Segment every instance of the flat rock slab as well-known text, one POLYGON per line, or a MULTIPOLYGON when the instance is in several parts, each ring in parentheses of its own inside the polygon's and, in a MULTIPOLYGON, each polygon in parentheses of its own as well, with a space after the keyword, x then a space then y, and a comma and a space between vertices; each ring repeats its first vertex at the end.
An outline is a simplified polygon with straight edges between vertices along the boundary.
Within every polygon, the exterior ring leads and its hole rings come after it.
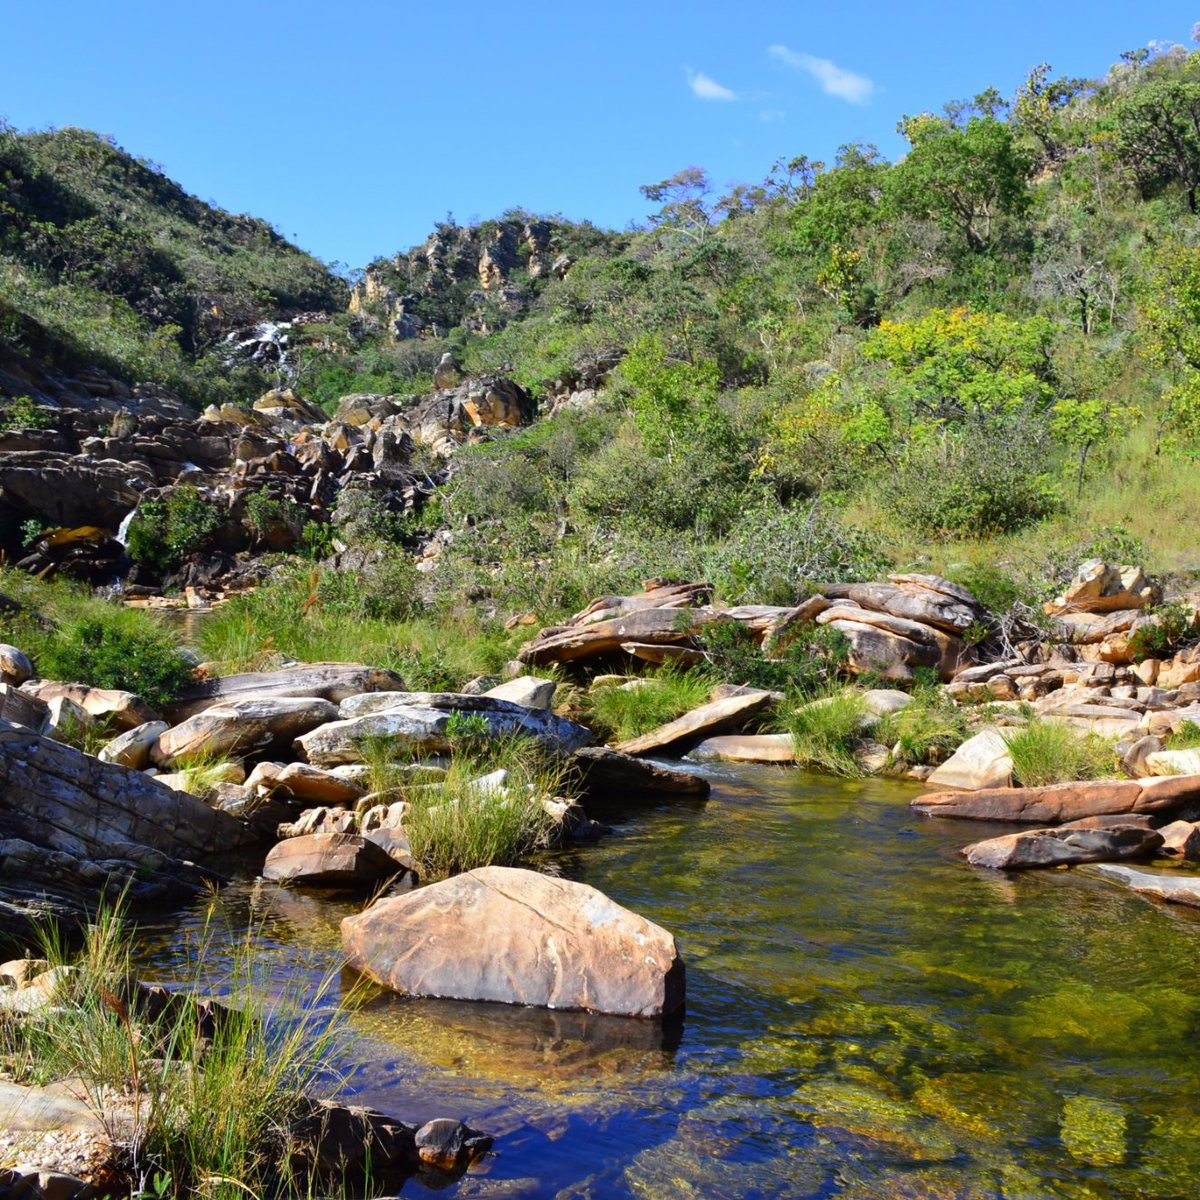
POLYGON ((971 792, 948 792, 922 795, 913 800, 911 806, 915 811, 928 816, 1032 823, 1054 825, 1102 814, 1164 812, 1200 797, 1200 776, 1179 776, 1152 780, 1106 780, 1075 782, 1027 788, 992 788, 971 792))
POLYGON ((795 761, 795 748, 792 735, 788 733, 750 735, 725 735, 707 739, 688 752, 691 759, 759 763, 791 763, 795 761))
POLYGON ((329 722, 296 739, 296 748, 310 764, 326 767, 362 761, 364 743, 379 739, 421 753, 444 753, 452 749, 453 738, 449 732, 453 716, 476 717, 482 722, 484 736, 492 738, 519 736, 532 738, 553 752, 566 754, 588 744, 594 737, 589 729, 544 710, 494 698, 453 693, 419 693, 403 692, 360 697, 368 709, 387 696, 389 705, 384 709, 329 722))
POLYGON ((1164 844, 1161 834, 1138 825, 1116 825, 1104 829, 1064 828, 1031 830, 979 842, 965 847, 961 853, 971 865, 1008 870, 1047 868, 1065 864, 1111 861, 1148 856, 1164 844))
POLYGON ((651 798, 661 795, 707 796, 711 789, 708 780, 699 774, 673 769, 622 753, 609 747, 584 747, 574 752, 572 759, 580 770, 584 787, 589 793, 616 799, 636 799, 643 794, 651 798))
POLYGON ((75 1087, 65 1083, 53 1084, 42 1087, 24 1085, 0 1080, 0 1130, 7 1132, 19 1131, 40 1132, 89 1133, 101 1136, 104 1132, 104 1126, 84 1101, 82 1085, 75 1087))
POLYGON ((622 644, 627 642, 662 645, 690 643, 691 635, 714 616, 711 610, 669 607, 635 609, 610 619, 569 626, 550 627, 543 630, 518 653, 521 662, 542 666, 558 663, 577 662, 621 653, 622 644))
POLYGON ((640 756, 679 751, 698 741, 734 728, 772 703, 772 693, 764 690, 709 702, 646 734, 619 744, 615 749, 624 754, 640 756))
POLYGON ((462 874, 403 896, 383 900, 341 923, 343 942, 351 966, 382 984, 404 994, 579 1010, 625 1016, 660 1017, 680 1011, 684 1003, 684 966, 669 932, 619 905, 588 885, 513 868, 489 867, 462 874))
POLYGON ((187 687, 175 701, 167 706, 167 715, 174 722, 178 723, 215 704, 252 696, 317 697, 338 704, 352 695, 383 690, 402 690, 405 682, 394 672, 360 664, 316 663, 299 665, 271 672, 234 674, 196 683, 187 687))
POLYGON ((1200 908, 1200 874, 1164 873, 1160 874, 1117 865, 1101 864, 1097 869, 1106 876, 1120 882, 1136 893, 1171 903, 1200 908))
POLYGON ((68 700, 80 706, 89 717, 108 722, 112 727, 123 731, 159 719, 159 715, 138 696, 128 691, 99 688, 77 683, 66 683, 38 680, 21 685, 21 692, 49 704, 56 700, 68 700))

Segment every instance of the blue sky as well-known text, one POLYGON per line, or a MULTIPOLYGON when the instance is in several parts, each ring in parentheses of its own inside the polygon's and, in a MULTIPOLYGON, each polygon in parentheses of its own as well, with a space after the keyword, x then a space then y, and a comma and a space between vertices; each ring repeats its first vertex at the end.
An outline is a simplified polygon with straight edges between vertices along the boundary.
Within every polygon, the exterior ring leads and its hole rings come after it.
POLYGON ((822 3, 593 0, 502 4, 295 0, 285 5, 242 0, 23 3, 1 0, 4 52, 0 75, 0 114, 20 129, 79 124, 113 136, 129 151, 157 162, 190 191, 225 208, 262 217, 320 257, 354 266, 420 241, 450 211, 461 224, 518 205, 620 228, 648 211, 637 189, 692 164, 705 167, 718 185, 761 180, 776 158, 804 153, 828 161, 846 141, 873 141, 891 158, 902 150, 894 125, 901 114, 934 109, 993 85, 1009 96, 1031 65, 1046 59, 1059 74, 1101 75, 1121 51, 1159 40, 1187 42, 1200 9, 1175 2, 1008 3, 822 3))

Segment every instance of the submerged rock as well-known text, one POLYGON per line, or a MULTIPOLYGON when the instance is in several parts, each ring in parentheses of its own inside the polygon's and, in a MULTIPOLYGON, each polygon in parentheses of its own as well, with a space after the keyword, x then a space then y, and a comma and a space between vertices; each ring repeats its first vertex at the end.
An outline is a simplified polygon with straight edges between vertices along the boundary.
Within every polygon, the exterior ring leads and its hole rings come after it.
POLYGON ((384 900, 342 922, 343 943, 351 965, 386 986, 405 994, 542 1006, 639 1017, 668 1016, 681 1010, 684 1002, 684 966, 669 932, 620 906, 590 886, 514 868, 487 867, 459 875, 404 896, 384 900))

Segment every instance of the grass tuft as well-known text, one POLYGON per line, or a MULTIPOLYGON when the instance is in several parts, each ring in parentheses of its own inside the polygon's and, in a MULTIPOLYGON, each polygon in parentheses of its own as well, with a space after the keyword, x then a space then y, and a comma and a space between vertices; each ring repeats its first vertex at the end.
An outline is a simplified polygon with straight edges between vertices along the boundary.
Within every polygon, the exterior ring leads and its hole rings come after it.
POLYGON ((707 671, 686 669, 668 665, 655 672, 629 680, 632 686, 615 685, 599 688, 588 693, 584 699, 587 712, 585 721, 607 739, 623 741, 645 734, 707 702, 714 683, 713 677, 707 671))
POLYGON ((1091 733, 1081 734, 1070 726, 1056 721, 1034 720, 1022 728, 1005 735, 1013 766, 1014 781, 1021 786, 1040 786, 1049 784, 1110 777, 1117 774, 1113 741, 1091 733))
POLYGON ((854 758, 853 749, 862 738, 862 729, 867 710, 862 693, 854 689, 843 689, 798 705, 785 717, 785 726, 793 736, 796 764, 852 778, 861 777, 864 772, 854 758))

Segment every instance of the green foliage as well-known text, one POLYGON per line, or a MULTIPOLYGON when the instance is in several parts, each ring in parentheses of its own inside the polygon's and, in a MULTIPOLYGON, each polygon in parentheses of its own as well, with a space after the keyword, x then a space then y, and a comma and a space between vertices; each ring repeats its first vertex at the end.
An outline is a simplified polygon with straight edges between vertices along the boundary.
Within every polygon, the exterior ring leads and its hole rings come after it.
POLYGON ((1116 774, 1116 760, 1112 741, 1095 734, 1081 734, 1064 722, 1032 720, 1025 726, 1004 736, 1013 764, 1014 779, 1019 786, 1029 787, 1080 780, 1110 777, 1116 774))
POLYGON ((1135 629, 1128 637, 1129 646, 1135 662, 1139 662, 1147 658, 1169 658, 1190 639, 1196 636, 1196 615, 1191 606, 1180 600, 1169 600, 1155 607, 1148 622, 1135 629))
POLYGON ((48 411, 40 407, 27 395, 13 397, 0 411, 0 433, 18 430, 35 430, 51 428, 54 423, 54 416, 48 411))
POLYGON ((1190 720, 1186 720, 1167 737, 1164 748, 1171 750, 1193 749, 1200 748, 1200 724, 1190 720))
POLYGON ((166 632, 147 625, 139 629, 116 618, 85 617, 65 625, 38 657, 38 669, 45 677, 83 683, 98 687, 122 689, 137 694, 152 707, 159 707, 171 699, 191 680, 191 669, 180 654, 174 640, 166 632))
POLYGON ((792 734, 795 750, 795 760, 798 765, 853 778, 859 777, 864 773, 853 756, 854 747, 863 738, 863 725, 868 713, 861 691, 844 689, 813 699, 806 699, 796 705, 784 719, 785 729, 792 734))
POLYGON ((763 652, 759 639, 742 623, 730 620, 719 620, 706 624, 697 637, 710 661, 712 672, 727 683, 809 694, 827 691, 836 681, 849 658, 849 641, 840 631, 824 626, 811 625, 781 638, 779 647, 769 656, 763 652))
POLYGON ((646 334, 631 346, 621 364, 621 376, 631 390, 629 403, 644 442, 653 454, 666 454, 688 437, 712 437, 723 420, 715 404, 720 378, 717 362, 710 360, 697 363, 672 358, 663 337, 646 334))
POLYGON ((224 990, 210 1037, 191 998, 200 993, 206 958, 214 952, 215 928, 206 924, 186 945, 191 971, 174 996, 180 1001, 155 1020, 135 1003, 131 928, 118 912, 105 909, 89 927, 81 953, 70 956, 52 932, 45 933, 45 953, 52 967, 71 970, 53 1005, 33 1015, 0 1017, 0 1040, 7 1064, 17 1064, 23 1078, 43 1082, 70 1081, 100 1120, 111 1120, 113 1099, 134 1094, 139 1102, 127 1164, 135 1179, 149 1180, 151 1195, 202 1195, 224 1200, 247 1196, 302 1195, 315 1183, 297 1172, 303 1167, 289 1127, 306 1113, 328 1082, 331 1061, 345 1035, 345 1014, 353 1000, 337 1002, 335 975, 318 986, 319 1002, 300 1014, 252 968, 253 929, 231 952, 222 946, 224 990))
POLYGON ((152 615, 95 598, 76 585, 38 581, 18 571, 0 568, 0 591, 22 606, 21 611, 0 614, 0 638, 20 646, 33 660, 39 675, 45 678, 132 691, 155 708, 170 700, 192 678, 190 669, 171 630, 152 615))
POLYGON ((715 679, 704 670, 679 668, 669 664, 652 673, 632 677, 622 684, 613 684, 595 688, 586 694, 587 722, 610 741, 621 742, 637 737, 681 716, 708 701, 715 679))
POLYGON ((137 513, 128 530, 127 553, 136 562, 143 563, 160 572, 166 572, 177 566, 190 555, 205 548, 211 536, 222 525, 222 515, 215 503, 209 500, 193 485, 185 484, 174 487, 165 499, 146 501, 139 505, 137 513))
POLYGON ((1197 213, 1197 190, 1200 186, 1200 59, 1193 53, 1178 76, 1151 80, 1118 102, 1114 109, 1116 152, 1137 180, 1144 193, 1150 195, 1171 184, 1178 184, 1184 189, 1190 213, 1197 213))
POLYGON ((968 715, 940 687, 914 688, 911 704, 896 712, 882 717, 873 735, 879 741, 889 746, 899 748, 899 759, 910 765, 940 763, 970 736, 968 715))

